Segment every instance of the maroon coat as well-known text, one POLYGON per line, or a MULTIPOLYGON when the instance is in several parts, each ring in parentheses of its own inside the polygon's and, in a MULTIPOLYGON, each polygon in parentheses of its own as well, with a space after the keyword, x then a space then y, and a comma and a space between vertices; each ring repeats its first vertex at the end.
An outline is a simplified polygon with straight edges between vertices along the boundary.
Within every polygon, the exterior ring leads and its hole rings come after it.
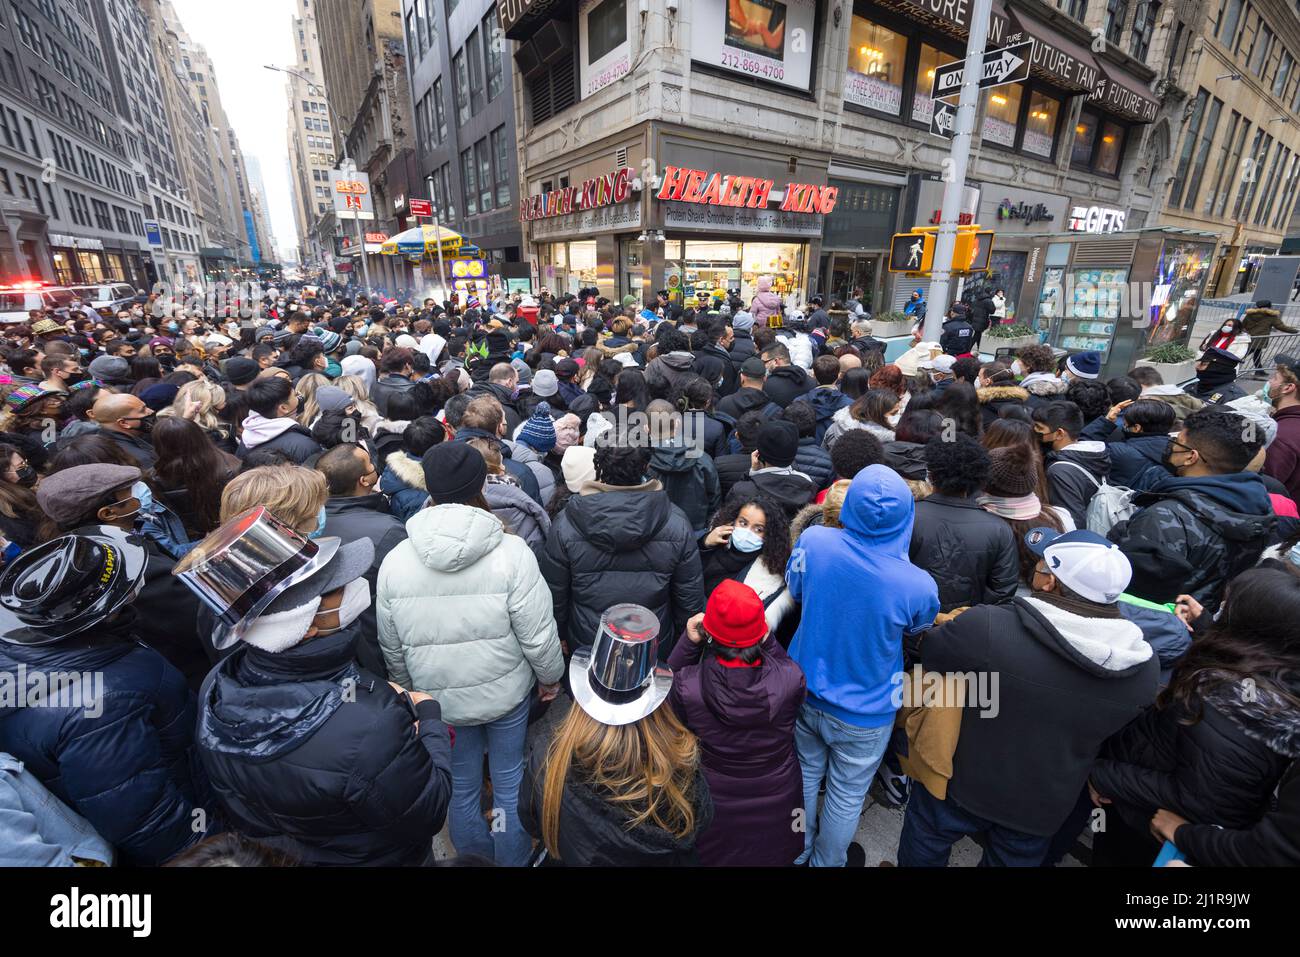
POLYGON ((710 654, 701 663, 701 647, 683 636, 676 644, 668 661, 675 674, 669 701, 679 718, 700 740, 702 764, 715 806, 714 822, 698 836, 697 847, 702 866, 790 866, 804 849, 804 832, 796 828, 796 812, 803 804, 802 774, 795 749, 794 725, 805 696, 805 678, 800 668, 772 638, 765 640, 761 664, 755 667, 726 667, 710 654))

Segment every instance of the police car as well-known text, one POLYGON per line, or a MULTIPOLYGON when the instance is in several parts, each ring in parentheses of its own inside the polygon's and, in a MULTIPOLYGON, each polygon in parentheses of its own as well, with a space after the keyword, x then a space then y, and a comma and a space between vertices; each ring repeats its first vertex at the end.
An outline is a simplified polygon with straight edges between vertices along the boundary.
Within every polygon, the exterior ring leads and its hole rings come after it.
POLYGON ((53 310, 66 309, 80 295, 69 287, 52 285, 41 281, 31 280, 0 285, 0 323, 9 324, 29 321, 29 311, 40 309, 53 310))

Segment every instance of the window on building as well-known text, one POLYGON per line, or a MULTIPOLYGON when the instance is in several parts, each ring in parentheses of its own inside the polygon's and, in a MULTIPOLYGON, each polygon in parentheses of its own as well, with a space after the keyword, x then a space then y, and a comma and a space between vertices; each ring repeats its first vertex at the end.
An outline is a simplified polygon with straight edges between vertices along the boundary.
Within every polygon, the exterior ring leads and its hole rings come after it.
POLYGON ((1265 24, 1261 22, 1258 35, 1252 48, 1248 67, 1252 73, 1263 78, 1266 65, 1268 61, 1274 38, 1272 30, 1265 24))
POLYGON ((1293 153, 1289 164, 1287 173, 1283 179, 1280 193, 1281 197, 1271 224, 1272 228, 1277 229, 1289 222, 1296 194, 1297 181, 1300 177, 1300 154, 1293 153))
POLYGON ((850 29, 850 44, 845 98, 850 103, 894 116, 901 116, 908 38, 864 17, 853 15, 850 29))
POLYGON ((1273 139, 1260 128, 1257 129, 1249 150, 1242 162, 1242 175, 1232 213, 1233 219, 1241 219, 1249 212, 1260 174, 1259 170, 1267 156, 1273 139))
POLYGON ((1189 211, 1195 209, 1205 170, 1210 154, 1213 141, 1218 130, 1218 124, 1223 106, 1223 102, 1216 98, 1210 102, 1202 128, 1198 144, 1195 150, 1191 171, 1187 183, 1186 193, 1183 202, 1183 207, 1189 211))
POLYGON ((1262 226, 1266 224, 1273 205, 1277 197, 1278 178, 1290 152, 1280 140, 1276 144, 1276 148, 1268 172, 1263 181, 1263 187, 1259 195, 1259 201, 1252 220, 1254 224, 1262 226))
POLYGON ((477 115, 483 107, 485 93, 483 55, 479 31, 475 29, 468 38, 464 49, 468 60, 469 82, 471 98, 471 108, 472 114, 477 115))
POLYGON ((435 143, 440 145, 445 140, 447 131, 445 106, 444 105, 442 78, 434 80, 432 91, 435 138, 435 143))
POLYGON ((464 193, 464 202, 466 216, 478 215, 478 188, 475 162, 472 149, 466 149, 460 153, 461 174, 464 193))
POLYGON ((1106 39, 1111 44, 1119 47, 1128 7, 1128 0, 1107 0, 1106 17, 1104 26, 1106 39))
POLYGON ((1139 0, 1135 13, 1133 25, 1130 37, 1129 50, 1130 54, 1140 61, 1145 62, 1149 50, 1153 32, 1161 4, 1155 0, 1139 0))
POLYGON ((461 49, 453 57, 453 84, 456 101, 458 125, 464 125, 471 117, 468 67, 467 68, 465 49, 461 49))
POLYGON ((931 95, 935 73, 938 67, 956 61, 958 57, 943 52, 929 45, 922 43, 915 76, 915 91, 912 102, 911 111, 912 120, 928 127, 933 115, 934 102, 931 95))
POLYGON ((505 126, 501 126, 491 132, 491 148, 493 156, 495 191, 495 203, 498 208, 506 208, 510 206, 510 183, 509 140, 505 126))
POLYGON ((1177 208, 1181 203, 1192 156, 1205 114, 1209 96, 1208 91, 1202 88, 1198 93, 1193 105, 1192 114, 1182 138, 1179 155, 1170 189, 1168 204, 1169 208, 1177 208))
POLYGON ((1017 129, 1023 95, 1023 86, 1019 84, 1011 84, 996 88, 991 92, 982 133, 983 139, 1012 150, 1015 146, 1017 129))
POLYGON ((1030 95, 1028 112, 1025 121, 1022 143, 1022 148, 1025 152, 1044 157, 1051 157, 1054 153, 1056 132, 1061 111, 1061 101, 1042 92, 1032 91, 1030 95))
POLYGON ((1114 176, 1118 174, 1127 134, 1127 128, 1121 124, 1084 109, 1075 128, 1071 156, 1071 165, 1076 168, 1087 169, 1099 174, 1114 176))
POLYGON ((1288 85, 1294 63, 1294 59, 1288 51, 1282 50, 1279 64, 1273 84, 1272 91, 1275 96, 1282 96, 1288 85))
POLYGON ((489 102, 501 93, 503 88, 503 75, 502 52, 503 42, 499 37, 499 29, 495 6, 482 20, 480 30, 484 47, 484 58, 486 65, 487 87, 487 98, 489 102))
POLYGON ((480 211, 485 212, 492 208, 493 192, 493 181, 491 165, 491 156, 488 140, 485 138, 478 141, 475 145, 475 156, 478 168, 480 195, 480 211))
POLYGON ((1069 16, 1083 23, 1086 16, 1087 6, 1087 0, 1057 0, 1056 6, 1063 11, 1069 16))

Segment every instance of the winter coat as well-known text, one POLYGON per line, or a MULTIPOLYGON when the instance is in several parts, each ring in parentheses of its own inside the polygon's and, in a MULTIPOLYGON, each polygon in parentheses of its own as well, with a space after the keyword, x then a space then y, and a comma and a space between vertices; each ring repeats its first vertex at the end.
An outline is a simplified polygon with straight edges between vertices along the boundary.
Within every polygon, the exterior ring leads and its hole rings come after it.
POLYGON ((544 462, 541 454, 530 446, 523 442, 515 441, 511 450, 511 457, 516 463, 524 465, 530 470, 538 483, 540 499, 544 507, 549 506, 554 495, 557 482, 555 474, 551 470, 544 462))
POLYGON ((812 338, 806 332, 789 332, 778 335, 778 341, 784 344, 789 351, 791 364, 804 370, 811 370, 817 351, 812 338))
POLYGON ((1086 514, 1088 506, 1101 483, 1110 473, 1110 458, 1107 445, 1098 441, 1076 441, 1067 448, 1047 454, 1046 472, 1051 503, 1069 512, 1077 528, 1087 528, 1086 514))
POLYGON ((940 611, 947 612, 965 606, 1008 603, 1014 598, 1019 580, 1019 559, 1014 534, 1006 522, 986 511, 972 499, 957 498, 936 492, 916 504, 909 556, 912 563, 930 574, 938 586, 940 611))
POLYGON ((851 407, 847 406, 837 411, 833 416, 831 424, 823 438, 823 447, 829 451, 842 434, 857 429, 863 429, 869 431, 883 444, 895 441, 895 433, 886 427, 874 422, 854 418, 851 412, 851 407))
POLYGON ((1181 619, 1166 605, 1160 605, 1126 594, 1122 594, 1117 606, 1123 617, 1137 625, 1142 631, 1143 637, 1151 646, 1160 664, 1160 687, 1168 684, 1174 667, 1187 651, 1191 643, 1191 633, 1181 619))
POLYGON ((678 641, 668 664, 675 674, 668 702, 679 718, 699 738, 702 764, 714 805, 713 823, 697 839, 700 861, 704 866, 790 866, 803 850, 803 835, 790 825, 803 801, 802 775, 794 744, 794 724, 806 694, 803 673, 771 636, 763 643, 760 663, 754 667, 727 667, 712 652, 701 657, 702 645, 686 640, 678 641))
POLYGON ((1194 823, 1244 829, 1259 820, 1269 808, 1271 795, 1288 765, 1300 755, 1300 712, 1269 687, 1260 685, 1251 700, 1243 700, 1239 682, 1224 674, 1224 681, 1211 685, 1190 710, 1176 702, 1162 708, 1151 706, 1109 740, 1089 779, 1101 796, 1111 798, 1126 822, 1143 830, 1158 807, 1168 809, 1194 823), (1188 724, 1199 710, 1200 720, 1188 724))
MULTIPOLYGON (((141 470, 146 472, 152 469, 156 463, 156 454, 150 440, 112 428, 101 428, 98 432, 116 444, 132 458, 141 470)), ((37 462, 29 459, 34 467, 40 467, 37 462)))
POLYGON ((775 404, 765 391, 749 388, 741 388, 730 395, 724 397, 717 403, 716 411, 738 421, 745 413, 757 410, 762 412, 766 418, 773 418, 781 414, 782 407, 775 404))
POLYGON ((533 553, 519 536, 503 532, 500 521, 472 506, 446 504, 423 510, 407 522, 408 539, 392 551, 380 571, 376 602, 380 641, 390 673, 401 686, 430 693, 440 704, 444 719, 453 725, 489 723, 514 709, 531 691, 536 680, 548 685, 559 680, 563 666, 551 599, 533 553))
POLYGON ((975 297, 971 305, 970 324, 976 334, 982 333, 989 327, 992 315, 996 307, 992 296, 986 293, 975 297))
POLYGON ((520 537, 535 551, 539 551, 544 545, 550 526, 550 520, 544 508, 526 494, 519 485, 503 477, 490 476, 483 489, 485 499, 496 517, 512 532, 520 537))
POLYGON ((1280 311, 1272 308, 1261 308, 1253 307, 1246 310, 1242 316, 1244 331, 1252 338, 1252 346, 1256 340, 1262 340, 1266 342, 1273 330, 1288 333, 1300 332, 1300 329, 1291 327, 1282 322, 1280 311))
POLYGON ((767 467, 756 471, 751 470, 747 478, 733 486, 732 495, 752 496, 760 493, 768 496, 783 507, 788 518, 792 518, 801 509, 809 503, 819 490, 810 477, 794 468, 767 467))
POLYGON ((1268 541, 1275 519, 1264 483, 1252 472, 1194 478, 1166 477, 1134 501, 1140 508, 1129 520, 1116 524, 1107 535, 1128 557, 1134 570, 1129 593, 1159 603, 1174 601, 1179 593, 1189 593, 1211 612, 1217 609, 1225 583, 1256 563, 1268 541))
POLYGON ((844 528, 810 527, 799 537, 786 569, 787 585, 794 600, 802 603, 802 615, 789 652, 808 678, 808 704, 851 725, 870 728, 892 725, 897 707, 893 699, 894 677, 903 669, 902 636, 930 626, 939 609, 937 589, 929 574, 911 564, 906 555, 912 532, 914 507, 911 492, 899 476, 883 465, 870 465, 853 478, 839 516, 844 528))
POLYGON ((428 498, 422 464, 401 450, 389 454, 379 485, 380 490, 389 497, 390 509, 393 515, 404 522, 423 507, 428 498))
POLYGON ((954 318, 947 321, 943 324, 940 339, 940 346, 944 353, 954 356, 964 355, 970 353, 974 343, 974 330, 971 323, 961 318, 954 318))
POLYGON ((1150 435, 1135 433, 1124 435, 1123 441, 1114 441, 1107 444, 1111 462, 1111 470, 1107 480, 1109 484, 1129 488, 1143 490, 1162 477, 1171 474, 1163 462, 1170 438, 1165 434, 1150 435))
POLYGON ((1186 416, 1204 407, 1205 403, 1186 392, 1176 384, 1152 386, 1144 389, 1140 397, 1150 399, 1157 399, 1171 405, 1175 411, 1175 428, 1180 430, 1186 416))
POLYGON ((999 385, 976 388, 977 396, 981 406, 982 423, 985 428, 998 419, 1003 408, 1010 406, 1025 406, 1029 399, 1029 393, 1026 389, 1016 386, 999 385))
POLYGON ((694 356, 691 352, 679 351, 658 356, 646 366, 645 373, 647 387, 652 397, 667 399, 677 386, 695 374, 694 369, 694 356))
POLYGON ((1068 384, 1064 379, 1060 379, 1049 373, 1031 373, 1018 384, 1030 394, 1026 402, 1030 410, 1046 405, 1051 402, 1064 399, 1068 384))
POLYGON ((796 400, 816 387, 816 381, 803 369, 796 365, 779 366, 770 372, 764 384, 764 389, 771 401, 783 409, 796 400))
POLYGON ((926 672, 963 673, 989 676, 985 688, 968 686, 947 797, 971 813, 1022 833, 1043 836, 1054 835, 1074 808, 1102 742, 1136 716, 1155 698, 1158 662, 1136 626, 1105 606, 1059 602, 1037 593, 1009 604, 977 606, 923 635, 919 644, 919 662, 926 672))
POLYGON ((733 368, 737 377, 737 384, 741 367, 746 359, 756 354, 756 347, 751 334, 747 331, 733 331, 733 339, 728 351, 733 368))
POLYGON ((719 345, 710 345, 694 353, 694 371, 708 382, 718 396, 726 396, 734 392, 738 386, 738 373, 731 360, 731 355, 728 350, 719 345))
POLYGON ((235 455, 242 461, 253 451, 277 451, 283 453, 293 464, 302 465, 309 459, 323 451, 310 432, 295 420, 288 418, 267 419, 254 412, 245 419, 243 432, 235 455))
MULTIPOLYGON (((629 816, 623 806, 614 804, 581 779, 578 773, 570 768, 562 792, 557 841, 561 865, 572 867, 672 867, 695 866, 700 863, 695 841, 709 827, 713 818, 713 804, 704 770, 697 770, 692 789, 692 801, 695 812, 695 831, 680 839, 649 822, 629 829, 629 816)), ((540 743, 533 751, 526 766, 517 809, 523 828, 535 838, 542 840, 543 794, 548 771, 546 743, 540 743)))
POLYGON ((816 490, 827 488, 834 478, 834 470, 829 453, 819 445, 814 436, 800 438, 793 469, 808 476, 816 490))
POLYGON ((276 655, 242 644, 210 673, 200 697, 197 743, 215 790, 239 831, 315 865, 417 865, 429 858, 433 836, 443 827, 451 791, 450 734, 439 716, 438 701, 423 701, 413 708, 381 678, 358 667, 354 659, 355 629, 312 638, 276 655))
POLYGON ((23 693, 31 690, 39 674, 54 682, 53 673, 92 674, 92 681, 66 686, 69 706, 23 706, 10 695, 0 696, 0 741, 4 750, 18 760, 56 797, 83 818, 132 865, 160 865, 204 836, 192 828, 195 808, 210 807, 206 779, 193 754, 194 699, 181 674, 158 653, 136 641, 133 610, 128 610, 120 621, 100 625, 83 634, 51 645, 27 646, 0 642, 0 673, 25 677, 13 686, 23 693))
POLYGON ((197 692, 211 665, 198 630, 198 614, 201 604, 197 596, 172 574, 176 560, 164 552, 154 540, 142 537, 141 542, 146 548, 146 567, 144 583, 132 605, 137 614, 133 632, 135 638, 157 651, 183 675, 190 690, 197 692))
POLYGON ((589 481, 578 496, 571 497, 555 520, 539 565, 551 591, 558 632, 571 652, 591 645, 604 610, 620 602, 636 602, 651 610, 659 620, 661 654, 665 661, 673 639, 684 631, 687 620, 705 606, 696 538, 690 519, 672 503, 656 479, 638 486, 617 487, 589 481))
POLYGON ((671 502, 683 512, 696 532, 707 531, 709 519, 720 506, 722 501, 720 482, 712 458, 707 454, 699 454, 692 448, 684 446, 658 446, 651 449, 649 474, 661 482, 671 502))
POLYGON ((507 435, 513 435, 523 421, 511 392, 501 385, 490 382, 483 382, 472 387, 466 394, 472 398, 483 396, 489 396, 497 399, 502 407, 506 423, 507 435))
POLYGON ((817 415, 816 443, 822 443, 835 415, 853 404, 853 400, 833 386, 820 386, 800 398, 800 401, 806 401, 812 406, 817 415))
POLYGON ((541 498, 539 483, 532 470, 526 465, 513 459, 516 442, 501 439, 480 429, 469 427, 462 427, 451 441, 467 441, 472 438, 482 438, 497 444, 505 470, 518 481, 523 490, 539 504, 545 505, 541 498))
POLYGON ((1300 761, 1294 761, 1279 785, 1276 807, 1255 823, 1239 829, 1222 828, 1212 825, 1188 823, 1179 826, 1174 835, 1174 842, 1194 866, 1300 866, 1300 761))
POLYGON ((745 452, 722 456, 714 460, 715 468, 718 474, 722 496, 724 500, 729 498, 736 485, 746 480, 752 467, 752 454, 745 452))
POLYGON ((112 866, 115 857, 113 849, 84 818, 68 808, 13 756, 0 750, 0 867, 63 867, 78 866, 78 862, 91 862, 91 866, 112 866))
POLYGON ((1275 411, 1274 418, 1277 423, 1277 434, 1268 448, 1262 472, 1277 479, 1286 485, 1288 494, 1293 500, 1300 501, 1300 405, 1275 411))
POLYGON ((770 291, 760 291, 754 297, 749 310, 754 320, 756 325, 766 324, 771 325, 768 318, 775 316, 780 320, 783 310, 783 304, 781 298, 776 294, 770 291))
POLYGON ((1186 386, 1184 391, 1189 395, 1207 404, 1220 405, 1230 403, 1247 396, 1247 392, 1239 385, 1235 381, 1205 386, 1199 380, 1195 380, 1186 386))
POLYGON ((369 398, 381 416, 388 418, 388 400, 391 395, 398 392, 406 392, 414 387, 414 381, 403 376, 393 373, 381 375, 369 390, 369 398))
POLYGON ((929 473, 924 457, 925 444, 895 440, 884 444, 885 459, 883 463, 906 480, 913 481, 924 481, 929 473))
POLYGON ((728 440, 734 424, 734 420, 700 410, 691 410, 684 413, 681 436, 710 456, 714 458, 727 454, 729 445, 728 440))

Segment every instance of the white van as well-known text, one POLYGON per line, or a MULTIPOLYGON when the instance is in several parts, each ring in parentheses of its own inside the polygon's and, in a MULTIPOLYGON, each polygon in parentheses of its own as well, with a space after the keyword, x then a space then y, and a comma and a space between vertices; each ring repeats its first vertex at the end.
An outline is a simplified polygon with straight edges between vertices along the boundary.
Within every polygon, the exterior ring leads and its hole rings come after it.
POLYGON ((81 294, 69 287, 55 286, 33 281, 20 283, 13 285, 0 285, 0 324, 10 324, 29 321, 29 311, 37 309, 66 309, 73 300, 78 298, 81 294))

